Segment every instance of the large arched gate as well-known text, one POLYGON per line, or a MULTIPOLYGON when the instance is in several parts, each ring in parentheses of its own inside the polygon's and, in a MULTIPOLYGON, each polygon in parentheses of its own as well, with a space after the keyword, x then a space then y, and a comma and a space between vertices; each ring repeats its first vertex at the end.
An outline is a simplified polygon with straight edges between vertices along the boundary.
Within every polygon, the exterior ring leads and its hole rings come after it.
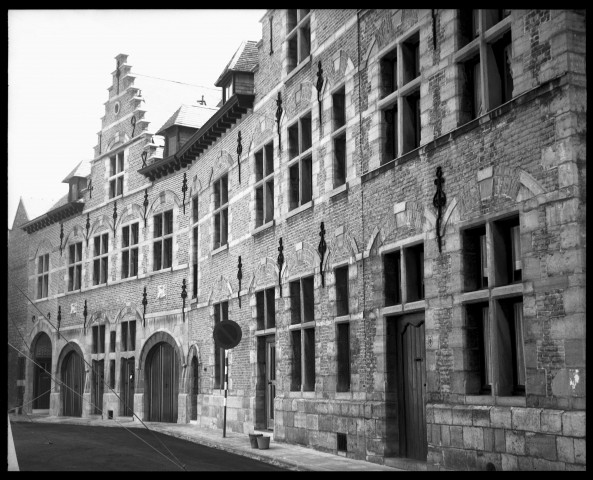
POLYGON ((51 340, 46 333, 41 333, 36 340, 34 353, 35 357, 33 395, 33 409, 39 409, 44 410, 50 408, 51 378, 52 352, 51 340))
POLYGON ((173 346, 166 342, 158 342, 150 351, 147 357, 146 364, 146 381, 145 398, 147 402, 148 421, 176 423, 178 418, 179 366, 179 361, 178 356, 173 346))
POLYGON ((85 377, 85 371, 83 357, 77 352, 72 350, 65 357, 62 368, 62 377, 63 383, 62 387, 63 415, 69 416, 82 417, 82 405, 85 377))

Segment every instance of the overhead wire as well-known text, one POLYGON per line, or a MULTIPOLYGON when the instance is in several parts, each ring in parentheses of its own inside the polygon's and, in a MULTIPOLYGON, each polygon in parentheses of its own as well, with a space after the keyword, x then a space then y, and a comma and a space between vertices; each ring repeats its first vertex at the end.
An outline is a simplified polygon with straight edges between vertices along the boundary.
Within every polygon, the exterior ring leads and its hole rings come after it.
MULTIPOLYGON (((179 464, 161 452, 152 445, 143 439, 122 423, 115 418, 115 422, 120 426, 136 437, 151 448, 171 462, 177 466, 185 470, 184 465, 180 463, 179 464)), ((61 380, 50 373, 50 376, 55 382, 68 389, 74 394, 79 396, 85 402, 84 396, 80 394, 66 384, 61 380)), ((34 364, 42 368, 35 360, 29 357, 21 351, 8 342, 7 342, 9 346, 16 350, 19 353, 30 360, 34 364)), ((91 401, 86 400, 91 407, 95 407, 102 413, 104 412, 99 408, 91 401)), ((30 421, 34 423, 31 417, 25 412, 30 421)), ((49 440, 48 438, 48 442, 51 443, 49 440)))
MULTIPOLYGON (((154 436, 176 461, 176 465, 185 470, 184 466, 158 436, 157 437, 154 433, 132 409, 132 415, 154 436)), ((13 282, 11 282, 22 294, 29 302, 41 315, 56 331, 61 338, 68 342, 68 341, 60 332, 57 328, 41 311, 21 288, 13 282)), ((122 400, 118 393, 113 390, 106 381, 103 381, 104 385, 121 401, 122 400)), ((90 370, 94 372, 95 370, 84 358, 84 356, 80 357, 90 370)), ((47 372, 42 366, 41 368, 47 373, 54 378, 51 374, 51 372, 47 372)), ((28 357, 33 363, 37 363, 28 357)), ((59 383, 64 384, 60 380, 59 383)), ((98 410, 102 411, 101 409, 98 410)))

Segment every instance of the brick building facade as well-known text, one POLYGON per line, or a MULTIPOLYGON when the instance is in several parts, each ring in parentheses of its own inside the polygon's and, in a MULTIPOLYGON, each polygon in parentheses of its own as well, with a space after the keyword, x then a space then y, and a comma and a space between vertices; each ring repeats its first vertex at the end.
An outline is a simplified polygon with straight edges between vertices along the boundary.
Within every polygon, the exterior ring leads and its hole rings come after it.
MULTIPOLYGON (((262 40, 243 43, 215 83, 223 93, 218 110, 179 110, 155 135, 149 134, 126 55, 120 55, 90 173, 76 170, 68 177, 74 197, 43 216, 12 228, 9 237, 27 231, 29 301, 9 295, 13 310, 34 356, 52 366, 49 415, 133 415, 153 421, 188 422, 223 429, 225 361, 229 361, 226 427, 233 431, 272 430, 275 441, 299 444, 376 463, 437 470, 582 470, 586 469, 585 266, 585 167, 586 141, 585 12, 556 10, 294 10, 268 10, 262 21, 262 40), (241 342, 226 352, 213 341, 214 327, 229 319, 241 326, 241 342), (61 312, 60 332, 55 328, 58 308, 61 312), (71 386, 84 398, 66 394, 71 386)), ((34 362, 26 362, 25 409, 33 409, 44 382, 34 362)))

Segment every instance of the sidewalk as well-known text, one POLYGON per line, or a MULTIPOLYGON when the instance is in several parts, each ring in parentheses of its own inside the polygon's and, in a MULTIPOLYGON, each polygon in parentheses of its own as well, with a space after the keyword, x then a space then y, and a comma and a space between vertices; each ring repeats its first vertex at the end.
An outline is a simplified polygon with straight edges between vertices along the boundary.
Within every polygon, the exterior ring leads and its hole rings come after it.
POLYGON ((344 456, 318 451, 311 448, 279 442, 274 442, 271 432, 263 431, 257 433, 272 436, 268 450, 252 449, 248 435, 226 431, 226 438, 222 438, 222 431, 201 427, 195 424, 178 424, 154 422, 141 422, 136 419, 117 419, 111 420, 40 415, 18 415, 10 413, 9 418, 11 423, 18 422, 33 422, 56 423, 97 426, 134 428, 148 428, 153 431, 177 437, 186 440, 251 458, 295 471, 405 471, 407 470, 372 463, 367 461, 350 459, 344 456))

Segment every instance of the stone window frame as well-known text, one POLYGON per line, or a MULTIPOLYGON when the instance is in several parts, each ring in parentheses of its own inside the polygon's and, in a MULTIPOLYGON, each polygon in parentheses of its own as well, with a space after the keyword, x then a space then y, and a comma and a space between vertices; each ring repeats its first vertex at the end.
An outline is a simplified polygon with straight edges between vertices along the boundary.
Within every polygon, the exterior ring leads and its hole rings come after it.
POLYGON ((406 36, 395 43, 379 58, 379 85, 380 89, 378 107, 381 117, 381 135, 382 141, 381 166, 419 147, 421 142, 420 90, 421 86, 420 55, 420 26, 409 31, 406 36))
POLYGON ((275 160, 274 151, 274 141, 271 139, 255 152, 253 161, 255 178, 254 191, 256 216, 255 217, 255 228, 263 227, 274 220, 275 216, 275 169, 274 164, 275 160), (262 193, 258 197, 258 190, 262 193))
POLYGON ((286 63, 286 74, 289 74, 309 58, 311 51, 311 13, 310 9, 287 9, 286 14, 286 34, 285 41, 286 63))
POLYGON ((289 289, 291 301, 290 314, 290 324, 288 328, 290 335, 290 346, 292 357, 292 362, 290 388, 290 392, 314 392, 316 380, 315 367, 315 335, 316 325, 314 305, 315 289, 315 279, 313 274, 307 274, 289 281, 289 289), (310 311, 305 308, 308 304, 303 285, 306 281, 307 290, 310 290, 310 311), (294 293, 298 284, 298 295, 294 293), (298 309, 295 306, 298 296, 298 309), (298 362, 298 368, 294 367, 298 362), (298 345, 296 342, 298 336, 298 345))
POLYGON ((73 242, 68 245, 68 283, 67 292, 81 291, 82 287, 82 278, 83 256, 83 244, 82 240, 77 242, 73 242), (74 258, 71 257, 74 250, 74 258))
POLYGON ((509 64, 512 60, 512 21, 509 9, 473 9, 473 10, 457 10, 456 35, 456 43, 458 48, 453 57, 453 62, 457 65, 461 101, 468 106, 467 110, 463 110, 460 104, 459 125, 463 124, 479 117, 513 98, 513 89, 512 72, 509 64), (469 32, 463 27, 467 24, 471 24, 469 32), (499 72, 499 63, 503 68, 503 72, 499 72))
POLYGON ((95 325, 92 325, 91 329, 92 333, 92 348, 91 353, 94 355, 105 354, 106 350, 105 351, 106 343, 105 339, 106 331, 106 327, 105 323, 99 323, 95 325))
POLYGON ((133 319, 133 320, 120 321, 120 352, 134 352, 136 349, 136 336, 137 330, 136 326, 137 320, 133 319))
POLYGON ((313 201, 313 161, 312 120, 312 112, 310 109, 301 114, 288 126, 287 131, 288 154, 289 158, 287 164, 288 175, 287 176, 287 193, 288 197, 287 201, 289 211, 301 208, 313 201), (292 184, 294 181, 294 172, 298 173, 298 199, 295 200, 295 193, 292 184), (308 124, 303 129, 303 124, 308 120, 308 124), (303 135, 304 131, 308 134, 308 138, 303 135), (306 170, 307 165, 309 170, 306 170), (307 195, 304 195, 304 190, 307 195))
POLYGON ((109 187, 108 191, 109 200, 117 198, 123 195, 124 191, 125 176, 126 150, 122 149, 107 156, 108 182, 109 187))
POLYGON ((461 300, 464 324, 468 334, 467 340, 469 356, 467 368, 466 395, 483 395, 499 397, 525 397, 525 349, 523 299, 523 278, 517 279, 514 272, 508 272, 518 266, 517 254, 511 253, 513 249, 520 248, 520 213, 514 211, 464 225, 460 228, 461 262, 461 271, 463 278, 461 300), (471 251, 471 232, 483 228, 485 232, 487 265, 486 265, 487 285, 478 285, 467 278, 473 276, 471 264, 476 255, 482 256, 482 252, 471 251), (515 243, 519 237, 519 244, 515 243))
POLYGON ((92 251, 93 255, 92 259, 93 271, 93 278, 92 282, 93 286, 108 284, 109 262, 109 232, 103 232, 93 237, 92 251), (99 249, 97 252, 97 239, 99 245, 99 249))
POLYGON ((332 105, 331 116, 332 120, 331 127, 332 128, 331 139, 333 152, 332 163, 332 172, 333 188, 337 188, 346 184, 348 175, 347 133, 347 125, 348 121, 346 103, 346 86, 344 81, 331 92, 332 105), (336 100, 341 97, 341 102, 336 100))
POLYGON ((154 272, 172 269, 174 265, 174 260, 173 249, 175 226, 175 221, 174 208, 170 208, 153 214, 152 223, 153 221, 153 237, 151 241, 152 247, 152 271, 154 272), (166 216, 170 214, 171 218, 171 229, 167 232, 165 228, 168 223, 165 220, 166 216), (165 265, 164 260, 166 257, 165 252, 170 250, 170 265, 165 265), (156 258, 157 250, 156 245, 160 243, 160 249, 161 255, 157 266, 156 258), (157 236, 157 217, 159 217, 161 226, 160 235, 157 236))
POLYGON ((256 315, 256 334, 268 334, 275 333, 276 329, 276 290, 275 286, 270 286, 266 288, 260 288, 254 292, 256 315), (270 313, 270 302, 272 305, 274 310, 272 316, 270 313), (263 303, 260 301, 263 296, 263 303), (269 320, 271 316, 273 320, 269 320))
POLYGON ((198 251, 199 243, 199 195, 196 193, 192 198, 191 232, 191 246, 192 250, 191 252, 192 284, 192 300, 198 297, 198 280, 199 274, 198 269, 199 249, 198 251))
POLYGON ((37 271, 36 276, 37 294, 36 298, 39 299, 47 298, 49 295, 49 253, 40 254, 37 258, 37 271))
POLYGON ((228 246, 229 238, 229 194, 228 181, 229 177, 228 172, 225 172, 212 182, 212 250, 217 250, 228 246))
POLYGON ((383 276, 383 308, 398 307, 406 309, 412 304, 425 301, 424 278, 424 240, 412 241, 398 246, 394 248, 386 248, 381 251, 383 276), (397 270, 395 284, 390 284, 391 282, 387 276, 388 269, 390 262, 395 263, 397 270), (396 294, 393 301, 390 300, 389 292, 395 288, 396 294), (415 271, 414 267, 422 269, 422 274, 418 275, 415 271), (422 257, 416 252, 421 249, 422 257), (414 282, 416 284, 415 288, 411 287, 414 282))
POLYGON ((121 279, 133 278, 138 276, 139 259, 140 229, 140 222, 136 219, 121 226, 121 279), (132 266, 133 262, 130 261, 133 251, 135 251, 135 273, 129 273, 133 271, 132 266), (124 257, 126 253, 128 254, 127 269, 124 269, 124 257), (136 226, 136 242, 132 244, 134 226, 136 226), (124 232, 125 229, 128 229, 127 241, 129 244, 125 245, 126 236, 124 232))
POLYGON ((350 287, 349 283, 350 267, 348 261, 334 264, 333 269, 333 273, 336 305, 334 322, 335 326, 336 356, 336 392, 349 392, 351 387, 351 371, 350 366, 352 349, 350 342, 351 338, 350 331, 351 310, 349 301, 350 295, 350 287), (346 272, 345 284, 347 289, 340 294, 338 283, 339 281, 337 271, 346 272), (345 297, 347 307, 345 312, 340 309, 338 299, 339 296, 345 297))

